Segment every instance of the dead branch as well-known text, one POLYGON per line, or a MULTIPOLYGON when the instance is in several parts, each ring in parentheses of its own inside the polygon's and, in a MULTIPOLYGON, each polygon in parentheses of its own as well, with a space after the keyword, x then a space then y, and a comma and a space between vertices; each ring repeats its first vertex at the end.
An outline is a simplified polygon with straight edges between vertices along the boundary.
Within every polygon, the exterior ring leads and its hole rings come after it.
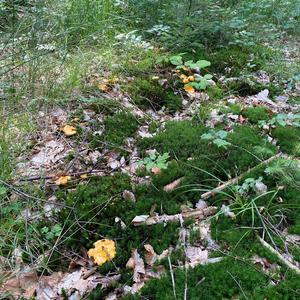
POLYGON ((284 258, 282 254, 281 254, 276 250, 269 244, 258 235, 257 236, 257 237, 261 244, 267 249, 277 256, 279 260, 289 268, 294 271, 299 275, 300 275, 300 269, 293 264, 285 258, 284 258))
POLYGON ((200 209, 195 209, 188 211, 180 213, 181 214, 171 215, 152 216, 146 215, 136 216, 132 221, 133 225, 136 226, 147 225, 151 225, 163 223, 181 221, 179 220, 193 218, 200 220, 204 219, 209 216, 215 214, 217 210, 217 207, 215 207, 211 206, 206 208, 200 209))
POLYGON ((214 195, 219 193, 223 190, 232 185, 236 184, 245 176, 250 173, 257 168, 258 168, 264 165, 268 164, 277 158, 281 157, 283 154, 281 153, 279 153, 275 155, 257 165, 238 176, 224 183, 212 190, 204 193, 201 195, 201 199, 206 200, 214 195))

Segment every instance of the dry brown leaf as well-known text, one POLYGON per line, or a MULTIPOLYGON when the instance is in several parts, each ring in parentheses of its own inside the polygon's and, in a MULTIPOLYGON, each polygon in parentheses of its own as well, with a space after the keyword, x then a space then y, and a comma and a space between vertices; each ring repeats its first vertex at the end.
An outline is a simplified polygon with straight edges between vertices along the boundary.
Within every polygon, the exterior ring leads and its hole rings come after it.
POLYGON ((124 190, 122 194, 122 197, 126 200, 133 201, 131 202, 136 202, 135 196, 134 193, 128 190, 124 190))
POLYGON ((148 265, 153 266, 157 258, 157 254, 155 252, 153 248, 150 244, 145 244, 144 247, 146 251, 146 253, 144 257, 145 257, 145 260, 148 265))
POLYGON ((137 251, 137 249, 133 249, 131 258, 129 259, 126 265, 129 268, 133 268, 134 270, 133 280, 135 283, 139 283, 142 282, 142 279, 146 272, 145 269, 145 267, 143 259, 142 259, 137 251))
POLYGON ((67 137, 75 135, 77 132, 75 127, 70 125, 65 125, 62 129, 62 130, 66 136, 69 136, 67 137))
POLYGON ((190 245, 186 247, 186 251, 185 251, 188 261, 193 264, 200 264, 205 262, 208 258, 208 252, 207 250, 203 250, 199 247, 190 246, 190 245))
POLYGON ((90 249, 88 252, 88 256, 93 258, 94 259, 96 264, 100 266, 104 264, 105 262, 110 261, 114 258, 116 254, 116 250, 115 243, 113 240, 106 239, 102 239, 94 243, 95 248, 90 249))
POLYGON ((177 188, 180 184, 184 178, 185 177, 182 177, 172 182, 165 186, 164 186, 163 190, 166 192, 170 192, 177 188))
POLYGON ((83 180, 88 178, 88 175, 87 174, 84 174, 80 175, 80 178, 83 179, 83 180))

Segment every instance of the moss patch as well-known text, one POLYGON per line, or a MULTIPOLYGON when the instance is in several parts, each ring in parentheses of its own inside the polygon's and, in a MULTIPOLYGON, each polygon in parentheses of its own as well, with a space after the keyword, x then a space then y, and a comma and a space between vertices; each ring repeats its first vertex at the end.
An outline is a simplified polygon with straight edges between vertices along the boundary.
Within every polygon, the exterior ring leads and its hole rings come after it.
POLYGON ((163 106, 167 107, 171 111, 175 111, 181 109, 182 105, 182 100, 179 95, 175 95, 173 91, 169 88, 165 88, 160 85, 156 80, 138 78, 133 81, 127 88, 129 93, 134 101, 138 106, 146 108, 147 107, 151 107, 155 109, 159 109, 163 107, 163 106))
POLYGON ((277 139, 280 146, 283 151, 289 154, 299 156, 300 154, 300 130, 299 128, 287 127, 276 127, 272 132, 272 136, 276 139, 277 139))
POLYGON ((256 124, 260 121, 269 119, 269 112, 267 108, 263 106, 258 106, 256 107, 249 107, 244 110, 243 111, 242 113, 244 117, 248 118, 248 120, 252 123, 256 124))
POLYGON ((120 112, 106 118, 104 121, 104 125, 105 129, 104 134, 100 136, 96 135, 96 136, 92 135, 90 138, 90 143, 92 147, 96 147, 103 146, 104 143, 107 143, 112 148, 121 146, 126 138, 130 137, 134 135, 138 127, 138 121, 132 114, 125 112, 120 112))

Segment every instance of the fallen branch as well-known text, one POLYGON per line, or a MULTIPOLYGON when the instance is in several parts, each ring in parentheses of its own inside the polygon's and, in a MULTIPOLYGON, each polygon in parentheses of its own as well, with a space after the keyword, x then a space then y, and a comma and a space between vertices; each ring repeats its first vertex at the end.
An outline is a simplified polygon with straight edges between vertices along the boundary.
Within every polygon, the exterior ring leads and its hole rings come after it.
POLYGON ((279 260, 289 268, 294 271, 299 275, 300 275, 300 269, 293 264, 291 262, 284 258, 282 254, 281 254, 276 250, 269 244, 258 235, 257 236, 257 237, 261 244, 267 249, 277 256, 279 260))
MULTIPOLYGON (((48 180, 53 179, 58 176, 56 175, 51 175, 47 176, 36 176, 24 178, 20 178, 19 181, 27 181, 44 180, 48 180)), ((75 177, 85 174, 103 174, 105 170, 86 170, 88 171, 83 171, 71 173, 67 173, 67 175, 75 177)))
POLYGON ((217 207, 215 207, 211 206, 206 208, 200 209, 195 209, 178 214, 174 215, 168 215, 154 216, 144 215, 136 216, 132 221, 133 225, 136 226, 147 225, 151 225, 163 223, 181 221, 179 220, 193 218, 200 220, 204 219, 209 216, 215 214, 217 210, 217 207))
POLYGON ((257 168, 258 168, 264 165, 268 164, 277 158, 278 158, 284 155, 281 153, 280 153, 273 156, 250 169, 238 176, 224 183, 212 190, 202 194, 201 197, 201 199, 205 200, 211 197, 225 189, 230 186, 236 184, 245 176, 250 173, 257 168))

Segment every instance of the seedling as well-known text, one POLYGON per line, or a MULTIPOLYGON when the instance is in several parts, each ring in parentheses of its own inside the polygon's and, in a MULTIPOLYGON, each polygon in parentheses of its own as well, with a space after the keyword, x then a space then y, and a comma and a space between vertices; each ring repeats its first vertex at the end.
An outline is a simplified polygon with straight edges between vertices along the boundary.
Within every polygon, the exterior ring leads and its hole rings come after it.
POLYGON ((227 131, 221 130, 216 132, 213 130, 212 130, 207 133, 203 134, 201 137, 202 140, 206 140, 213 141, 211 142, 219 147, 219 148, 222 147, 226 149, 227 147, 231 145, 231 143, 227 141, 226 140, 228 133, 227 131))
POLYGON ((146 170, 149 171, 153 169, 153 168, 166 169, 168 165, 167 159, 168 161, 169 157, 169 153, 164 153, 163 155, 159 155, 152 153, 147 157, 140 161, 139 164, 141 166, 145 166, 146 170))
POLYGON ((41 232, 46 236, 44 237, 48 240, 52 240, 57 237, 60 236, 61 232, 62 232, 62 228, 60 224, 57 224, 50 228, 46 226, 41 229, 41 232))

